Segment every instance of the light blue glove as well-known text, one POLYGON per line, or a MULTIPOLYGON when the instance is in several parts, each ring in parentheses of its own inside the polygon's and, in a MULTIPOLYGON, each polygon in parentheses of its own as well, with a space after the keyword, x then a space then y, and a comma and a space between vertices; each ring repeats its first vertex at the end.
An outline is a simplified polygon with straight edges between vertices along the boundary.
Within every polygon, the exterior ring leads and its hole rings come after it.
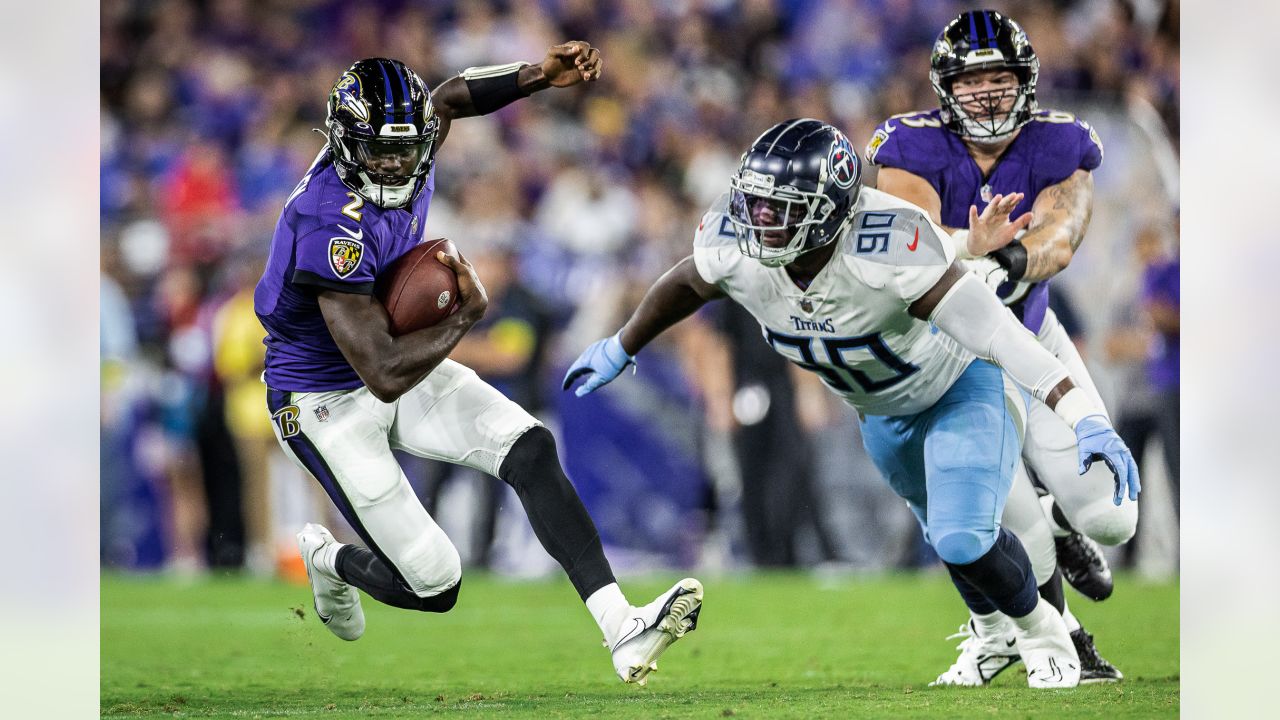
POLYGON ((570 367, 564 379, 562 389, 567 390, 576 379, 585 376, 587 380, 575 390, 575 395, 580 398, 613 380, 629 365, 635 365, 635 358, 626 353, 621 344, 619 334, 595 342, 580 355, 570 367))
POLYGON ((1131 501, 1137 501, 1141 488, 1138 468, 1130 451, 1105 417, 1101 415, 1090 415, 1081 419, 1075 426, 1079 457, 1079 473, 1083 475, 1095 459, 1104 461, 1115 477, 1115 493, 1113 499, 1115 505, 1121 505, 1127 487, 1127 495, 1131 501))

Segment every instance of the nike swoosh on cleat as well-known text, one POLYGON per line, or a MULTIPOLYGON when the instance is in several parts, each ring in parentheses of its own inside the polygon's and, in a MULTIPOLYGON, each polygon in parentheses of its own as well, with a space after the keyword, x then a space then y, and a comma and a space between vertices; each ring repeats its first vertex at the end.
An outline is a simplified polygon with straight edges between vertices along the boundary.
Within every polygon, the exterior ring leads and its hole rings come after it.
POLYGON ((633 618, 634 623, 633 627, 618 640, 611 650, 615 650, 628 641, 642 634, 646 628, 644 621, 640 618, 633 618))

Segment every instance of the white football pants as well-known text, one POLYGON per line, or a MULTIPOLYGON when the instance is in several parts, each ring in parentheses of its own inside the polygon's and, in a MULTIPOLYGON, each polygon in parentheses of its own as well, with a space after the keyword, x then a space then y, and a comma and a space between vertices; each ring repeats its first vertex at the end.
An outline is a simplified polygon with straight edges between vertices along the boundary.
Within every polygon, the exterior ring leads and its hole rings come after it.
POLYGON ((462 576, 458 551, 419 501, 391 450, 395 448, 426 458, 464 465, 496 476, 504 458, 518 438, 540 422, 462 365, 446 359, 432 373, 395 401, 384 404, 365 387, 352 390, 321 392, 267 391, 277 437, 288 456, 320 482, 337 507, 372 550, 394 566, 418 596, 427 598, 454 586, 462 576))
MULTIPOLYGON (((1119 506, 1113 505, 1114 477, 1105 464, 1096 461, 1085 475, 1079 475, 1076 439, 1073 431, 1048 405, 1032 399, 1022 453, 1023 460, 1052 494, 1074 529, 1102 545, 1113 546, 1127 541, 1136 532, 1138 504, 1127 499, 1119 506)), ((1038 584, 1042 584, 1050 578, 1056 566, 1056 552, 1051 530, 1025 469, 1020 463, 1002 518, 1002 524, 1018 536, 1030 556, 1038 584)), ((1077 350, 1053 312, 1048 310, 1038 340, 1066 366, 1075 385, 1086 391, 1100 407, 1105 407, 1077 350)))

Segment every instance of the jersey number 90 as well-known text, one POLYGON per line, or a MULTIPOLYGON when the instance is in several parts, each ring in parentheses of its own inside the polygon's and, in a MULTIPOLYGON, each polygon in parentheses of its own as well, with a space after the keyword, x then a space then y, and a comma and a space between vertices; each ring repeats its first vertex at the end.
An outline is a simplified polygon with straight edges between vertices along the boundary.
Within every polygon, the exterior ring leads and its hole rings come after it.
POLYGON ((801 367, 817 373, 827 385, 839 392, 850 393, 858 392, 873 393, 892 387, 916 372, 919 368, 897 356, 885 343, 879 333, 843 338, 824 337, 820 338, 786 335, 767 329, 766 339, 776 351, 801 367), (873 378, 867 373, 848 364, 845 359, 845 352, 867 351, 893 374, 879 379, 873 378), (820 361, 814 351, 815 340, 821 347, 825 356, 820 361))

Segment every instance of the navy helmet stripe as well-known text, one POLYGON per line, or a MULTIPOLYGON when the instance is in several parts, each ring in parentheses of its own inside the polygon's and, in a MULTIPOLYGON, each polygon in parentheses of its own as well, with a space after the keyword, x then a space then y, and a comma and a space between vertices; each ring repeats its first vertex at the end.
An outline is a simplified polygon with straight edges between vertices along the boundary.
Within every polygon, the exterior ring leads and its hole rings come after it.
POLYGON ((386 67, 386 61, 380 61, 378 65, 384 79, 384 123, 390 124, 395 122, 393 115, 395 104, 394 94, 386 67))
POLYGON ((992 24, 992 13, 989 11, 983 11, 983 16, 986 27, 988 40, 987 41, 987 47, 997 47, 996 38, 997 36, 992 24))
POLYGON ((968 39, 971 47, 978 47, 979 45, 978 31, 976 21, 976 13, 969 13, 969 21, 970 29, 968 39))
POLYGON ((398 79, 403 93, 402 103, 397 109, 401 112, 405 113, 405 118, 404 122, 410 123, 414 123, 414 116, 410 88, 405 74, 401 65, 393 63, 392 66, 395 70, 398 79))

